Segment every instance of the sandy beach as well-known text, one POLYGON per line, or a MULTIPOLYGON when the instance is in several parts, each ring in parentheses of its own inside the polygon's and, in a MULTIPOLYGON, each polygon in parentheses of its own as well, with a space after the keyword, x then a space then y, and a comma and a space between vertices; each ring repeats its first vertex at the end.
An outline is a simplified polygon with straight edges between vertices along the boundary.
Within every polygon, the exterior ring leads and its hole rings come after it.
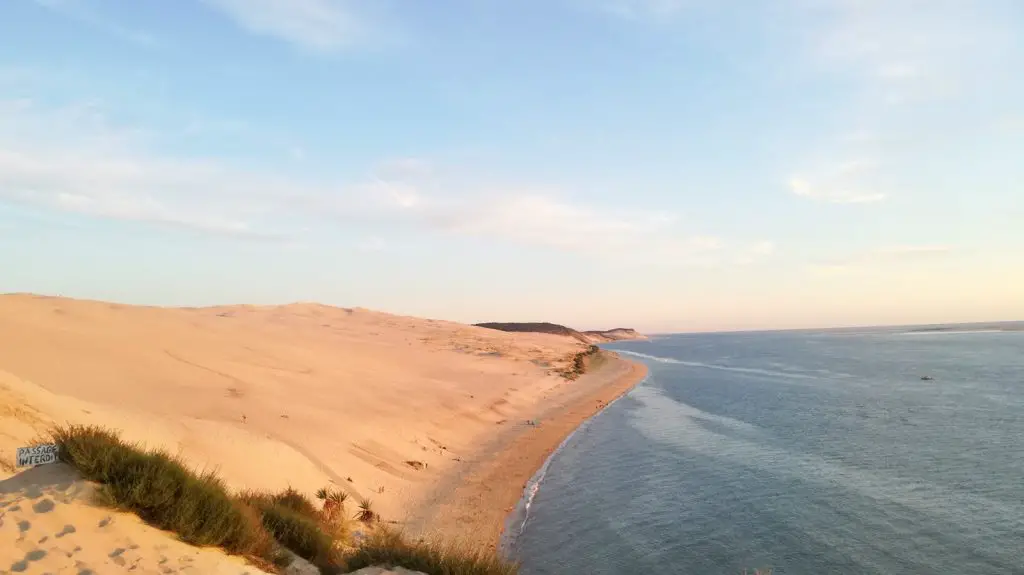
MULTIPOLYGON (((329 484, 371 501, 383 519, 411 533, 441 535, 483 545, 496 544, 505 518, 522 493, 523 485, 551 452, 578 424, 642 379, 642 368, 610 355, 575 382, 558 375, 586 345, 571 338, 546 334, 501 332, 449 322, 313 304, 195 308, 158 308, 28 295, 0 295, 0 478, 15 475, 14 452, 58 422, 97 424, 120 430, 126 438, 176 453, 198 468, 215 468, 232 488, 275 489, 291 486, 308 493, 329 484)), ((21 541, 18 546, 0 545, 0 570, 43 548, 29 549, 19 530, 3 528, 2 537, 21 541)), ((46 517, 54 527, 81 502, 66 495, 66 480, 56 494, 68 502, 46 517)), ((21 501, 41 487, 3 482, 6 501, 21 501)), ((89 565, 94 570, 120 565, 115 556, 100 554, 89 565)), ((55 534, 41 534, 37 540, 56 542, 55 534)), ((76 525, 80 547, 87 530, 76 525)), ((154 563, 154 572, 165 572, 166 564, 154 563)), ((47 567, 46 557, 32 564, 47 567)), ((237 561, 223 572, 236 572, 237 561)), ((23 473, 10 481, 25 481, 23 473)))
POLYGON ((438 481, 436 488, 425 497, 409 525, 409 534, 462 542, 474 547, 497 547, 509 517, 522 497, 527 483, 562 442, 581 424, 639 383, 648 374, 645 366, 610 355, 606 363, 580 378, 574 385, 561 389, 536 407, 531 418, 537 425, 522 423, 504 430, 480 448, 476 456, 438 481))

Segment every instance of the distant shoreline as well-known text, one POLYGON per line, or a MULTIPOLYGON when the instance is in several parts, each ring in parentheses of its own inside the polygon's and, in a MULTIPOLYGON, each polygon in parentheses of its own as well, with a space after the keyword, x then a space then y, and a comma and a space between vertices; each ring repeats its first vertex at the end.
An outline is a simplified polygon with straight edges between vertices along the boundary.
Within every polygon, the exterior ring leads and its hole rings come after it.
POLYGON ((629 392, 647 376, 647 367, 640 363, 624 359, 609 351, 607 362, 578 380, 566 383, 558 392, 535 407, 536 427, 521 421, 517 426, 505 428, 462 465, 440 478, 435 489, 410 515, 406 528, 413 534, 459 542, 481 548, 499 549, 507 522, 520 504, 529 483, 561 444, 584 423, 617 399, 629 392))

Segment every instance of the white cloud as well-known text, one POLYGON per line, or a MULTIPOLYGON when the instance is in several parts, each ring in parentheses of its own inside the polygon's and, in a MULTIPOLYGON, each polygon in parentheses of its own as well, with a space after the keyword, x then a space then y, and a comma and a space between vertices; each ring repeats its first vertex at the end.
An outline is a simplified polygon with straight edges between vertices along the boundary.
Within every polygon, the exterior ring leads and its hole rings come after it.
POLYGON ((663 230, 669 220, 663 214, 631 214, 613 215, 530 191, 518 191, 508 194, 467 203, 460 206, 444 206, 428 217, 433 225, 446 231, 465 234, 500 236, 527 243, 577 250, 589 250, 604 247, 627 247, 638 243, 646 236, 651 236, 663 230))
POLYGON ((905 63, 894 62, 882 65, 877 71, 878 76, 887 80, 910 80, 918 78, 924 75, 922 70, 917 65, 905 63))
POLYGON ((1007 54, 1013 54, 1014 22, 1020 11, 1017 0, 974 2, 955 0, 782 0, 794 25, 788 38, 801 48, 786 65, 811 77, 845 88, 845 96, 834 105, 834 116, 820 121, 826 128, 808 138, 805 158, 796 160, 788 167, 790 191, 801 196, 829 202, 866 203, 883 201, 891 193, 884 184, 899 179, 909 187, 928 159, 927 149, 972 129, 964 118, 978 118, 988 110, 995 116, 997 102, 1013 91, 1003 88, 1015 80, 1005 72, 1007 54), (869 174, 844 177, 821 169, 850 156, 884 157, 889 163, 869 174))
POLYGON ((579 0, 590 6, 596 6, 601 10, 613 15, 630 19, 651 18, 662 18, 675 15, 694 3, 693 0, 579 0))
POLYGON ((359 251, 371 253, 382 252, 388 250, 389 247, 387 242, 383 239, 379 237, 374 236, 366 238, 358 243, 356 247, 359 251))
POLYGON ((151 33, 126 27, 111 18, 102 15, 81 0, 31 0, 38 5, 53 12, 78 21, 86 25, 118 38, 132 43, 151 48, 160 46, 161 42, 151 33))
POLYGON ((854 160, 837 163, 826 169, 818 169, 800 172, 790 176, 787 182, 788 189, 794 195, 814 201, 838 204, 870 204, 887 201, 888 194, 880 189, 877 164, 868 160, 854 160))
POLYGON ((792 176, 788 182, 789 189, 795 195, 813 200, 841 204, 860 204, 880 202, 886 200, 886 194, 877 190, 876 174, 879 167, 877 162, 869 159, 857 159, 841 162, 827 169, 815 170, 811 176, 800 174, 792 176))
MULTIPOLYGON (((219 161, 157 153, 152 134, 114 124, 97 104, 48 109, 25 101, 0 102, 0 201, 103 218, 150 223, 230 236, 294 240, 305 235, 336 228, 340 221, 378 234, 358 246, 363 250, 377 250, 388 245, 384 230, 399 228, 414 232, 453 235, 508 242, 626 262, 657 265, 724 264, 767 257, 775 250, 771 243, 741 244, 680 228, 673 213, 596 206, 570 197, 562 191, 540 187, 506 187, 484 182, 463 182, 443 176, 428 160, 405 158, 380 163, 366 178, 337 183, 262 169, 247 169, 219 161)), ((280 170, 294 164, 283 161, 280 170)))
POLYGON ((255 34, 274 37, 307 49, 320 52, 333 52, 352 44, 362 34, 364 25, 355 15, 350 2, 343 0, 204 0, 207 4, 223 13, 245 29, 255 34))
POLYGON ((762 241, 756 243, 751 246, 750 251, 751 254, 761 256, 767 256, 772 255, 777 251, 777 247, 774 242, 766 241, 762 241))
POLYGON ((734 262, 738 265, 748 265, 767 260, 776 254, 778 250, 776 243, 769 241, 759 241, 740 248, 734 262))
POLYGON ((280 231, 256 227, 276 211, 288 197, 308 192, 302 184, 283 181, 270 175, 238 170, 226 165, 199 159, 164 156, 148 152, 149 142, 142 131, 112 125, 96 105, 83 105, 54 109, 38 107, 30 101, 0 102, 0 200, 106 218, 158 223, 213 233, 270 238, 280 231))
POLYGON ((884 246, 833 258, 815 264, 810 269, 815 273, 821 275, 829 275, 846 274, 873 267, 898 265, 903 266, 935 259, 948 257, 956 253, 952 246, 932 244, 923 245, 900 245, 884 246))
POLYGON ((872 259, 904 260, 911 259, 918 259, 936 256, 945 256, 950 254, 954 251, 952 247, 944 245, 899 245, 880 248, 870 253, 872 259))
POLYGON ((801 177, 792 177, 789 182, 790 189, 795 195, 815 200, 841 204, 858 204, 875 203, 885 201, 886 195, 882 193, 826 186, 819 186, 801 177))

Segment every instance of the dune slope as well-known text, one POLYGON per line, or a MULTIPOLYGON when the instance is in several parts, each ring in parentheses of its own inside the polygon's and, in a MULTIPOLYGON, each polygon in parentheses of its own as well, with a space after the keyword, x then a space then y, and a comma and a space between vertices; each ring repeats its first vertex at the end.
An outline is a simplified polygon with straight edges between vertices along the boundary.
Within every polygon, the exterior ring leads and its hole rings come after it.
POLYGON ((126 438, 169 449, 199 467, 215 466, 233 488, 276 489, 289 485, 308 492, 332 483, 358 497, 369 497, 385 519, 401 521, 433 482, 502 426, 531 411, 548 393, 570 384, 553 372, 566 366, 582 344, 569 338, 545 334, 513 334, 458 324, 310 304, 267 307, 241 306, 189 309, 142 307, 29 295, 0 295, 0 474, 12 474, 14 451, 55 422, 94 423, 122 430, 126 438))
POLYGON ((90 504, 93 486, 78 479, 76 472, 66 465, 57 464, 37 467, 0 482, 0 572, 95 574, 128 571, 141 574, 261 575, 265 572, 246 564, 238 557, 229 557, 216 549, 199 549, 176 540, 168 534, 145 525, 137 517, 99 508, 90 504))

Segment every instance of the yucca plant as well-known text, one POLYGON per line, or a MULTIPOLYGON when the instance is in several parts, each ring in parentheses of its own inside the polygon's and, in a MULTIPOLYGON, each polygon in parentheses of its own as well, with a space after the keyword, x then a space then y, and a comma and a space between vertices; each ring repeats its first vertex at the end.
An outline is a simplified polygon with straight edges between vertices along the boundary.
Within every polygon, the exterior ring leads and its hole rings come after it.
POLYGON ((344 508, 344 504, 349 495, 344 491, 327 488, 321 488, 316 493, 316 498, 323 502, 319 517, 321 523, 335 538, 340 539, 347 538, 349 530, 345 517, 344 508))
POLYGON ((316 493, 316 497, 324 503, 324 506, 343 506, 349 495, 344 491, 325 488, 321 488, 316 493))
POLYGON ((372 504, 371 500, 363 498, 359 504, 359 510, 355 516, 355 519, 364 523, 371 523, 378 519, 376 512, 372 508, 372 504))

